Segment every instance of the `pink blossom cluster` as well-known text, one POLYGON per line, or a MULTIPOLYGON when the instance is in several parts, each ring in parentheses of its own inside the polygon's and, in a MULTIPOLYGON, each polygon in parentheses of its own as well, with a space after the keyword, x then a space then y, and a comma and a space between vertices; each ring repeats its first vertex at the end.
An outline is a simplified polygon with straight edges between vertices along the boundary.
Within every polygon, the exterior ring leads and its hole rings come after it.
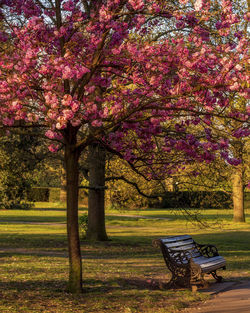
MULTIPOLYGON (((46 125, 46 137, 52 140, 64 142, 67 130, 72 127, 79 131, 79 140, 93 137, 102 142, 131 162, 143 159, 148 165, 163 157, 160 152, 166 155, 180 154, 187 163, 192 160, 212 162, 219 149, 228 162, 235 165, 238 161, 228 158, 229 143, 215 139, 209 129, 213 122, 212 116, 219 116, 241 120, 243 124, 247 122, 247 112, 239 112, 231 106, 229 98, 236 94, 249 99, 249 89, 245 86, 250 77, 246 67, 249 61, 249 41, 243 33, 236 32, 233 26, 239 23, 239 18, 233 10, 230 0, 222 1, 222 10, 212 17, 208 7, 208 2, 200 0, 194 1, 194 8, 184 9, 188 1, 180 0, 181 6, 158 0, 94 1, 92 6, 84 9, 79 0, 62 1, 60 9, 61 19, 55 14, 55 1, 45 1, 44 6, 33 0, 5 1, 5 12, 10 11, 26 21, 22 24, 13 23, 9 36, 16 48, 2 53, 0 63, 0 123, 10 127, 17 121, 22 120, 28 123, 46 125), (170 27, 174 28, 175 36, 163 36, 155 40, 151 40, 159 30, 167 31, 170 27), (216 31, 225 37, 222 41, 216 45, 216 31), (182 34, 185 27, 187 34, 182 34)), ((248 135, 245 127, 239 127, 231 133, 237 139, 248 135)), ((56 152, 60 146, 52 144, 49 149, 56 152)))
POLYGON ((132 6, 134 10, 140 10, 144 8, 144 1, 142 0, 129 0, 128 3, 132 6))

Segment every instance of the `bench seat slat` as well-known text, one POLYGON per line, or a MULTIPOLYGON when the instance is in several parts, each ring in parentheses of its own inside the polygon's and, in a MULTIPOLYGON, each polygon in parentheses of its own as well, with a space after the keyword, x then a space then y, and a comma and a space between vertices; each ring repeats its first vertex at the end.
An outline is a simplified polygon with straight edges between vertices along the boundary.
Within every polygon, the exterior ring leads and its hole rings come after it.
MULTIPOLYGON (((202 272, 210 272, 216 269, 224 267, 226 264, 225 258, 221 257, 214 260, 210 260, 210 262, 205 262, 207 263, 200 264, 200 266, 202 270, 202 272)), ((209 258, 212 259, 214 258, 209 258)))
POLYGON ((199 256, 201 257, 193 257, 193 261, 197 264, 203 264, 213 261, 221 260, 222 258, 221 256, 217 256, 208 258, 203 256, 199 256))
POLYGON ((187 251, 194 250, 198 251, 199 250, 195 249, 195 245, 194 244, 190 244, 188 245, 177 247, 170 248, 177 251, 187 251))
POLYGON ((181 236, 176 236, 164 238, 161 238, 161 240, 163 243, 167 243, 179 241, 181 240, 192 239, 190 235, 183 235, 181 236))
POLYGON ((191 244, 195 245, 193 240, 191 239, 190 239, 183 241, 183 240, 181 241, 169 243, 164 243, 166 247, 170 248, 174 247, 183 246, 190 244, 191 244))

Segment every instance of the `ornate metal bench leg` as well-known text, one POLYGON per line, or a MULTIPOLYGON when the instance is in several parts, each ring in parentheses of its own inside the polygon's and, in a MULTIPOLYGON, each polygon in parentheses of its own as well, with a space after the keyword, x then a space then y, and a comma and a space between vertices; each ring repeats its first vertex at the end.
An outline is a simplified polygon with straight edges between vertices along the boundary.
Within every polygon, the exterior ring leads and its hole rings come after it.
POLYGON ((222 276, 218 276, 216 272, 217 271, 213 271, 212 273, 211 271, 212 276, 215 278, 216 282, 220 283, 222 281, 223 277, 222 276))
POLYGON ((190 287, 190 270, 187 266, 185 269, 176 267, 172 269, 172 275, 171 279, 168 283, 168 286, 171 288, 186 287, 190 287))
POLYGON ((169 288, 173 288, 184 287, 185 285, 185 281, 184 277, 179 277, 175 275, 172 272, 172 277, 170 281, 168 282, 168 286, 169 288))

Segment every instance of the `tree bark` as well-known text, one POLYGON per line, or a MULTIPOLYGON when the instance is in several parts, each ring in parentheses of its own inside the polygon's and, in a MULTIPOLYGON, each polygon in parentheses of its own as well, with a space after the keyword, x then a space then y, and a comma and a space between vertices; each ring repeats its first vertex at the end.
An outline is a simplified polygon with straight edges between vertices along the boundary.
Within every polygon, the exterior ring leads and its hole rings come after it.
POLYGON ((76 135, 72 135, 74 136, 69 136, 68 141, 70 143, 66 145, 65 150, 66 181, 67 181, 66 189, 67 191, 67 229, 68 241, 69 263, 69 277, 68 288, 69 292, 76 293, 82 293, 82 263, 81 256, 79 235, 78 220, 78 183, 79 177, 78 162, 80 153, 75 149, 72 148, 76 141, 76 135))
POLYGON ((61 171, 61 175, 60 179, 61 183, 60 192, 60 202, 66 202, 67 197, 66 182, 66 175, 65 166, 64 162, 62 162, 61 171))
POLYGON ((108 240, 105 224, 105 150, 98 144, 93 144, 89 146, 89 156, 88 160, 89 168, 89 184, 88 209, 88 222, 87 239, 91 241, 104 241, 108 240))
POLYGON ((245 222, 244 202, 244 192, 243 173, 243 165, 241 164, 234 168, 233 179, 233 203, 234 219, 233 217, 234 222, 245 222))

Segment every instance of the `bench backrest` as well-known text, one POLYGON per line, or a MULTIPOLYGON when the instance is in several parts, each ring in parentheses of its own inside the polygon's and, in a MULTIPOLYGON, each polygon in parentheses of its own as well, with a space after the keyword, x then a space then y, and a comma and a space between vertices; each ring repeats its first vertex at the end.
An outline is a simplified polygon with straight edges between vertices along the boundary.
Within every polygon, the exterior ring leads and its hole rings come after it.
POLYGON ((201 256, 201 254, 196 245, 195 242, 190 235, 180 235, 182 236, 178 236, 163 238, 160 239, 161 242, 168 252, 168 253, 171 257, 175 257, 175 252, 174 252, 170 250, 181 251, 189 251, 190 254, 193 258, 201 256))

